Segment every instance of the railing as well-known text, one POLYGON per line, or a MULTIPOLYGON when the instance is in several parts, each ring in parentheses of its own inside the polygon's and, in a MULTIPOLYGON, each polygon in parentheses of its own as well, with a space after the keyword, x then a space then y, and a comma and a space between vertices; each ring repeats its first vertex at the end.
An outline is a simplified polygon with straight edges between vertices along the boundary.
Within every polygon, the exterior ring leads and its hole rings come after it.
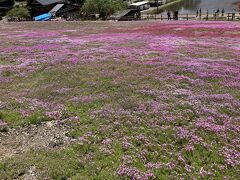
POLYGON ((131 17, 133 16, 124 17, 121 19, 119 20, 126 21, 143 20, 220 20, 235 21, 239 21, 240 19, 240 13, 238 17, 237 14, 238 13, 231 12, 223 14, 216 13, 210 14, 207 12, 206 14, 198 15, 198 16, 190 14, 180 14, 176 17, 168 17, 168 16, 163 14, 153 15, 141 15, 141 17, 131 17))

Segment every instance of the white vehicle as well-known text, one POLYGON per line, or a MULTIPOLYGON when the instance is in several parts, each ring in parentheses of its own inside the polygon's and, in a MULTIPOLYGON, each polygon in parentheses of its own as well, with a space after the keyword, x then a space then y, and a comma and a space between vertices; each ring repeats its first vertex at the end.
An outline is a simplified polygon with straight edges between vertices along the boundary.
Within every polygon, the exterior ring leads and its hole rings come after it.
POLYGON ((150 3, 146 1, 140 1, 142 2, 138 2, 131 4, 130 4, 129 8, 132 9, 136 9, 141 10, 139 11, 145 10, 150 8, 150 3))

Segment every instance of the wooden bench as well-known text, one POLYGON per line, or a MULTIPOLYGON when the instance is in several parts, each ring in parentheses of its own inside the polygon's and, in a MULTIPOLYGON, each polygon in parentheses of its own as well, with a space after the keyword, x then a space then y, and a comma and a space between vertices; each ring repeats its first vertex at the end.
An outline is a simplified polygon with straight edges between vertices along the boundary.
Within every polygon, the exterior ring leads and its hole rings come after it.
POLYGON ((237 14, 233 12, 231 13, 227 13, 228 15, 227 14, 227 18, 229 21, 231 17, 231 20, 234 20, 235 18, 235 14, 237 14))

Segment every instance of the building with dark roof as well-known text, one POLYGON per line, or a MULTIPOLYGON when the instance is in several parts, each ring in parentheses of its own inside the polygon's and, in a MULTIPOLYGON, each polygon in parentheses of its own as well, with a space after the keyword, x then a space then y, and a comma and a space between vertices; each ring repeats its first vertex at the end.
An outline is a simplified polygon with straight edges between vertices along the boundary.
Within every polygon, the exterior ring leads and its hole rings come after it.
POLYGON ((14 0, 0 0, 0 16, 5 14, 6 11, 13 7, 15 3, 14 0))
POLYGON ((66 1, 62 0, 35 0, 35 2, 40 4, 44 6, 53 4, 58 3, 63 3, 66 1))
POLYGON ((63 3, 63 1, 61 0, 29 0, 27 6, 28 4, 28 6, 30 10, 31 15, 34 17, 47 12, 51 10, 55 5, 59 3, 63 3))
POLYGON ((14 0, 0 0, 0 8, 9 8, 13 6, 14 4, 14 0))
POLYGON ((71 11, 75 11, 80 9, 80 6, 83 2, 83 0, 29 0, 28 2, 28 6, 30 10, 31 14, 32 18, 33 17, 46 13, 50 11, 58 4, 64 4, 59 12, 60 13, 65 13, 71 11))

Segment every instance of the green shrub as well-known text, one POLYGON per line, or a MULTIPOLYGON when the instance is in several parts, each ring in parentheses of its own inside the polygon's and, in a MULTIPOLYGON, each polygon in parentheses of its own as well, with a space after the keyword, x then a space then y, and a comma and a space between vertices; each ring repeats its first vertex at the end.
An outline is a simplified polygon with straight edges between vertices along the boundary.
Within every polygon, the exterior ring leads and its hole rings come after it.
POLYGON ((120 10, 128 8, 127 7, 127 3, 122 0, 86 0, 84 4, 81 9, 81 10, 84 14, 88 16, 88 15, 99 14, 100 17, 104 19, 108 16, 120 10))
POLYGON ((25 7, 16 7, 14 8, 9 11, 8 10, 7 16, 11 18, 28 18, 30 17, 30 13, 28 9, 25 7))

